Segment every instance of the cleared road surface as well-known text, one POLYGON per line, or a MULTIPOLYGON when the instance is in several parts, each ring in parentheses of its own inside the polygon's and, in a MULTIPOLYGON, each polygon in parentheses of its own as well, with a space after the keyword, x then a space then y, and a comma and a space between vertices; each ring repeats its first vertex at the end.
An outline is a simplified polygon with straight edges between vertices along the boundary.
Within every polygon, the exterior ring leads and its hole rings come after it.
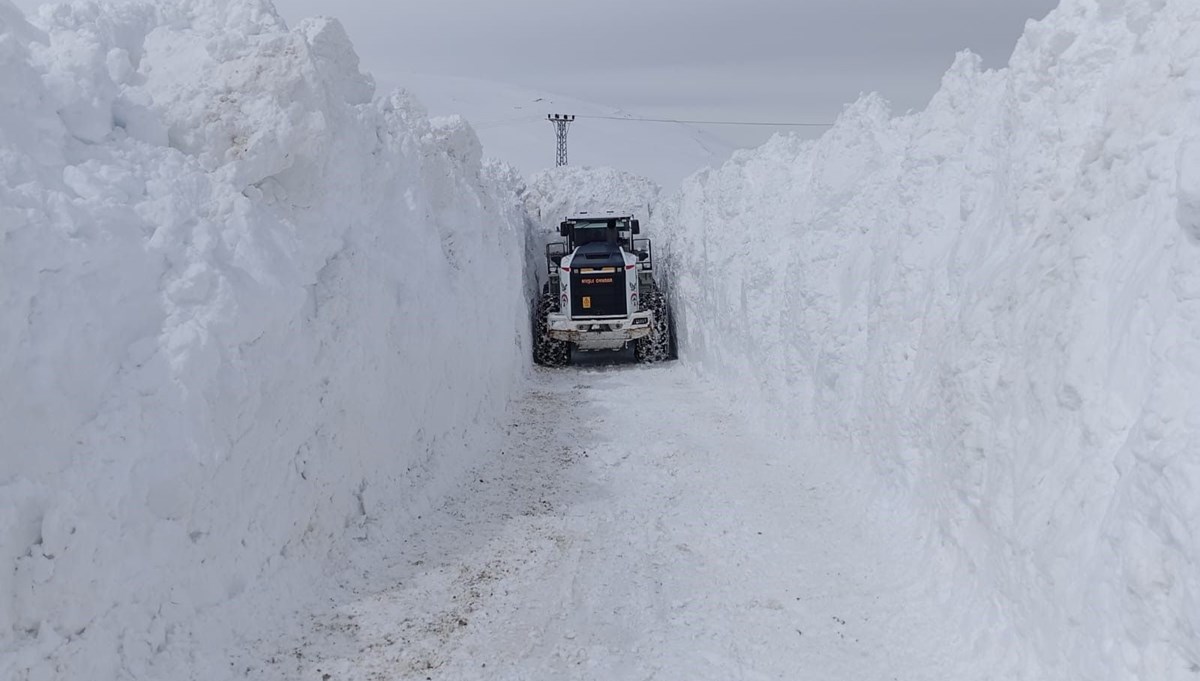
POLYGON ((651 367, 619 364, 539 372, 513 413, 507 438, 489 462, 466 477, 461 488, 388 551, 363 551, 344 601, 312 614, 251 676, 336 681, 364 679, 644 680, 841 679, 860 681, 952 678, 963 654, 946 594, 940 594, 922 559, 923 540, 870 521, 863 504, 871 496, 834 452, 814 451, 756 433, 727 397, 702 384, 677 363, 651 367))

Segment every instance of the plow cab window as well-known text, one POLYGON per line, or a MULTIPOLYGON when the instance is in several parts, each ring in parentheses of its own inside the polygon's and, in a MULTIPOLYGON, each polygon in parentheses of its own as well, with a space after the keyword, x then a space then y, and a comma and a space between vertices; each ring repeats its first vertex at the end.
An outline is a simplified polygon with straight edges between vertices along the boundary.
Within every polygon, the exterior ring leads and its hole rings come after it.
POLYGON ((575 246, 599 242, 607 242, 615 245, 621 242, 621 233, 630 229, 629 219, 611 219, 592 221, 582 221, 574 223, 575 246))

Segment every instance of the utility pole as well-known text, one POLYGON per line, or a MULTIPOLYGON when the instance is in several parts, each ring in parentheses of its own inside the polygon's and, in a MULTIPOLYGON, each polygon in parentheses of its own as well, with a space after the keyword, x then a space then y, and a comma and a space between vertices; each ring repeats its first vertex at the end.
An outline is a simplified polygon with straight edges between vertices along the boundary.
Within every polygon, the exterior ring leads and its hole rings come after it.
POLYGON ((566 166, 568 163, 567 146, 567 136, 570 123, 575 120, 576 115, 555 114, 551 114, 546 117, 554 126, 556 130, 557 144, 557 151, 556 166, 566 166))

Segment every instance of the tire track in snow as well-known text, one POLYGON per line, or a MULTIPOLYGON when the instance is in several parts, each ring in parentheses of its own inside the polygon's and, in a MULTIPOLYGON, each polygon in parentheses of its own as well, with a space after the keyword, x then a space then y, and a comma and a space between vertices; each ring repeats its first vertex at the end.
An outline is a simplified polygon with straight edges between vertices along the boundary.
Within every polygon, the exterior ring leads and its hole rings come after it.
POLYGON ((625 366, 537 372, 502 448, 409 537, 356 561, 391 562, 329 611, 317 614, 286 664, 267 665, 262 676, 347 681, 374 679, 783 679, 805 678, 948 679, 961 646, 921 562, 920 538, 873 524, 860 503, 867 493, 829 453, 808 451, 754 434, 720 394, 698 383, 679 366, 625 366))

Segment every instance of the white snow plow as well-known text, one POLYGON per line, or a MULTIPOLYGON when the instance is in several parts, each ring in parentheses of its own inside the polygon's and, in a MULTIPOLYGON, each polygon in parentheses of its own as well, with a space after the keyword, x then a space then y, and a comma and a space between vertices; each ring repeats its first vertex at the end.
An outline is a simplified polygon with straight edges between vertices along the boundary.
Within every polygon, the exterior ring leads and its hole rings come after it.
POLYGON ((639 222, 630 215, 601 214, 591 215, 584 213, 560 223, 560 233, 567 241, 548 244, 546 253, 549 278, 534 308, 534 361, 542 366, 563 366, 570 363, 571 351, 620 350, 633 343, 635 359, 640 362, 662 361, 669 358, 671 348, 669 314, 665 297, 654 279, 651 240, 635 237, 640 231, 639 222))

